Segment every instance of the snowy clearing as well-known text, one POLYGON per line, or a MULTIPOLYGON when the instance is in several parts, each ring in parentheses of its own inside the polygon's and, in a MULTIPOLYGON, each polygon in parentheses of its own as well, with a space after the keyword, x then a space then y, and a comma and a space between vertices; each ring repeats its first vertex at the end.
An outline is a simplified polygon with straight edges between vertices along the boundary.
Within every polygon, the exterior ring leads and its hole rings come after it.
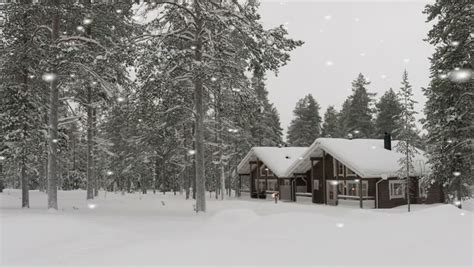
POLYGON ((164 264, 237 265, 259 264, 278 265, 380 265, 388 263, 392 265, 473 266, 473 232, 472 201, 466 204, 471 210, 459 210, 450 205, 413 205, 413 212, 408 214, 405 207, 387 210, 361 210, 356 208, 336 207, 312 204, 274 202, 267 200, 208 200, 208 213, 196 215, 192 210, 194 201, 184 199, 184 195, 162 194, 153 195, 101 193, 98 199, 87 203, 84 191, 59 191, 59 212, 46 212, 46 194, 36 191, 31 191, 31 209, 21 209, 20 190, 7 190, 0 194, 1 246, 1 265, 118 265, 160 265, 164 264))

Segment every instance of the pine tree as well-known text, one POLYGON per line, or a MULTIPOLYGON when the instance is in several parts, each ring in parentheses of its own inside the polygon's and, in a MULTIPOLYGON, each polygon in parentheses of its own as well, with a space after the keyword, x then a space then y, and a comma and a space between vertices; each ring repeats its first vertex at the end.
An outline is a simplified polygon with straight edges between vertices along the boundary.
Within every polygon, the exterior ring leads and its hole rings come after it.
POLYGON ((334 107, 335 106, 328 106, 324 115, 324 121, 322 125, 321 134, 322 137, 326 137, 337 138, 343 137, 340 130, 339 115, 337 111, 334 107))
POLYGON ((471 166, 473 153, 472 136, 473 106, 472 59, 471 61, 473 47, 472 36, 472 1, 465 0, 455 1, 438 0, 433 4, 427 5, 425 12, 428 16, 428 22, 436 21, 428 34, 427 41, 436 47, 433 55, 430 59, 431 63, 431 81, 428 88, 423 90, 427 100, 424 111, 426 118, 424 126, 427 131, 427 150, 431 170, 430 179, 444 186, 446 199, 453 202, 456 197, 460 207, 461 200, 472 196, 469 187, 472 183, 472 170, 471 166))
POLYGON ((394 130, 400 128, 396 123, 399 121, 399 117, 401 112, 401 105, 396 93, 391 88, 383 94, 376 106, 377 110, 377 116, 375 120, 375 128, 376 132, 374 137, 379 138, 383 138, 386 132, 391 134, 395 140, 397 136, 394 130))
POLYGON ((319 114, 319 105, 316 101, 311 94, 310 94, 301 99, 298 101, 295 108, 293 112, 295 117, 291 122, 288 131, 288 143, 292 146, 308 146, 312 144, 316 138, 320 137, 321 131, 321 118, 319 114))
POLYGON ((37 182, 32 179, 37 174, 40 164, 40 148, 43 141, 44 126, 42 122, 42 116, 45 109, 44 88, 37 77, 40 67, 38 55, 42 53, 35 41, 31 37, 37 26, 36 21, 42 18, 43 13, 42 9, 31 6, 31 1, 25 0, 17 3, 8 3, 2 12, 6 19, 2 33, 0 57, 2 64, 0 68, 0 116, 2 137, 0 141, 0 145, 7 156, 2 155, 9 166, 9 170, 14 173, 19 173, 22 191, 22 207, 29 208, 29 187, 37 182))
POLYGON ((410 213, 410 205, 412 192, 412 188, 410 180, 410 177, 414 175, 414 156, 416 152, 414 145, 417 136, 416 133, 415 114, 417 113, 414 109, 414 104, 418 103, 412 99, 413 97, 412 87, 408 80, 408 74, 405 69, 402 79, 402 87, 401 87, 398 95, 401 102, 401 111, 397 123, 400 127, 397 132, 398 137, 400 139, 396 147, 396 151, 404 155, 403 157, 399 159, 400 168, 399 173, 399 177, 406 180, 406 193, 408 206, 408 210, 410 213))
POLYGON ((194 106, 192 114, 195 120, 194 128, 196 177, 196 212, 206 211, 205 194, 205 119, 209 106, 206 96, 214 83, 219 83, 222 87, 232 83, 232 75, 226 75, 232 73, 241 75, 245 70, 258 68, 262 70, 276 71, 289 60, 288 52, 302 43, 286 38, 287 32, 282 26, 269 30, 264 30, 259 21, 257 10, 258 4, 252 1, 242 5, 237 1, 228 2, 202 1, 193 0, 191 4, 187 2, 179 3, 174 2, 166 3, 151 1, 150 8, 162 8, 161 16, 147 24, 153 29, 169 29, 166 33, 155 35, 147 35, 162 41, 165 46, 156 47, 149 53, 167 54, 163 60, 170 63, 171 68, 167 68, 167 73, 171 73, 175 68, 186 70, 178 77, 182 81, 188 83, 194 94, 194 106), (223 71, 227 74, 222 77, 216 77, 214 73, 218 73, 223 71))
POLYGON ((353 93, 350 97, 350 103, 347 115, 348 117, 344 127, 347 132, 353 134, 357 138, 365 137, 366 138, 374 136, 373 124, 372 119, 373 111, 371 107, 372 102, 372 98, 375 94, 367 92, 366 86, 370 84, 361 73, 360 73, 356 80, 352 81, 352 89, 353 93))

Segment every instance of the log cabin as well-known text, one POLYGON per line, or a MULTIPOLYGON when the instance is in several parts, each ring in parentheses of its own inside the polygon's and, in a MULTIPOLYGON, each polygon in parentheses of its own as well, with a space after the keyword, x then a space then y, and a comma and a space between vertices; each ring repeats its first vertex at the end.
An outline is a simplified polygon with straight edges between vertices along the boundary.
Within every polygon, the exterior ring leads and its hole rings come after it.
POLYGON ((241 188, 242 192, 248 192, 251 198, 265 198, 270 194, 279 193, 279 199, 289 201, 298 201, 309 197, 312 203, 332 205, 357 206, 361 208, 391 208, 406 204, 408 192, 412 204, 431 203, 438 203, 444 201, 443 191, 440 185, 422 178, 429 174, 430 170, 423 151, 416 149, 413 162, 414 169, 410 174, 409 183, 411 187, 407 190, 407 179, 399 178, 401 168, 399 160, 403 155, 391 148, 397 146, 398 141, 392 141, 388 135, 383 139, 361 139, 317 138, 310 147, 254 147, 239 164, 237 169, 240 179, 248 179, 247 188, 241 188))

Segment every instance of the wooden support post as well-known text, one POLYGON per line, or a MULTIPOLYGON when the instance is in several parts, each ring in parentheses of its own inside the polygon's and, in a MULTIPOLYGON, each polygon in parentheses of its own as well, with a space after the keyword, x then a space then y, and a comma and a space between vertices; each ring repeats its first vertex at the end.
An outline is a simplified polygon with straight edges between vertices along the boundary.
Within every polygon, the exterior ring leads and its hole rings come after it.
POLYGON ((254 178, 252 169, 253 165, 252 162, 249 162, 250 168, 249 179, 250 181, 249 186, 250 196, 252 199, 252 196, 254 188, 254 178))
POLYGON ((265 165, 265 198, 266 196, 266 195, 268 188, 268 170, 266 168, 267 168, 265 165))
POLYGON ((322 185, 323 192, 324 204, 327 204, 326 189, 326 154, 324 150, 323 152, 323 157, 322 161, 323 167, 322 165, 323 177, 323 187, 322 185))
POLYGON ((242 177, 239 173, 239 181, 238 194, 239 199, 241 196, 242 182, 242 177))
POLYGON ((363 180, 359 179, 359 187, 360 203, 360 207, 362 210, 363 206, 363 200, 362 185, 362 181, 363 180))
POLYGON ((260 199, 260 162, 257 157, 257 181, 255 187, 256 187, 257 195, 257 199, 260 199))

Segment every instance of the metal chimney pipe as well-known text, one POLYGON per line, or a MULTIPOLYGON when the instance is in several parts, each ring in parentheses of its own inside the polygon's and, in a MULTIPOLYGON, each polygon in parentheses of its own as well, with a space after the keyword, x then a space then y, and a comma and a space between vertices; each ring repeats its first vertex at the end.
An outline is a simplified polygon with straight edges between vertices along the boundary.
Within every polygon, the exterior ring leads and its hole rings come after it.
POLYGON ((391 134, 386 132, 384 134, 384 148, 388 150, 391 150, 391 134))

